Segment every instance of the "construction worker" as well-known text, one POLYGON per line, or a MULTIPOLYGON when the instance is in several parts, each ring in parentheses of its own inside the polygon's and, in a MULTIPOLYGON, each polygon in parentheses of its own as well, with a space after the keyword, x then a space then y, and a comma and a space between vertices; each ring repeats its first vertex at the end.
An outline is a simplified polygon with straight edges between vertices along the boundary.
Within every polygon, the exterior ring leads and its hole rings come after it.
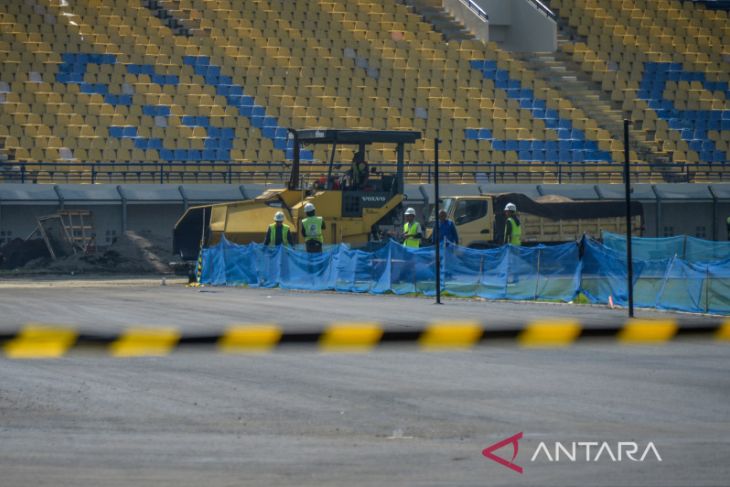
POLYGON ((277 211, 274 217, 274 223, 270 224, 265 238, 264 245, 271 247, 282 245, 292 247, 293 245, 292 234, 288 225, 284 224, 284 213, 280 211, 277 211))
POLYGON ((405 212, 405 217, 406 221, 404 224, 403 231, 401 238, 404 246, 411 248, 419 248, 422 236, 421 225, 415 220, 416 212, 411 206, 405 212))
POLYGON ((517 246, 521 245, 521 233, 522 235, 521 223, 516 213, 517 211, 516 205, 512 203, 508 203, 504 209, 506 221, 505 220, 504 239, 504 244, 509 244, 517 246))
POLYGON ((323 238, 323 231, 325 228, 325 224, 324 219, 320 216, 315 216, 315 207, 312 203, 308 203, 303 207, 307 217, 302 220, 301 233, 305 240, 305 244, 307 252, 312 253, 318 253, 322 252, 323 238))
POLYGON ((351 170, 352 184, 352 190, 359 190, 363 189, 367 182, 369 174, 368 173, 368 165, 365 159, 364 151, 362 149, 356 152, 352 160, 351 170))
MULTIPOLYGON (((445 240, 454 244, 458 245, 459 241, 458 234, 454 222, 447 218, 447 210, 441 209, 438 214, 439 242, 443 243, 445 240)), ((435 243, 435 231, 432 235, 432 243, 435 243)))

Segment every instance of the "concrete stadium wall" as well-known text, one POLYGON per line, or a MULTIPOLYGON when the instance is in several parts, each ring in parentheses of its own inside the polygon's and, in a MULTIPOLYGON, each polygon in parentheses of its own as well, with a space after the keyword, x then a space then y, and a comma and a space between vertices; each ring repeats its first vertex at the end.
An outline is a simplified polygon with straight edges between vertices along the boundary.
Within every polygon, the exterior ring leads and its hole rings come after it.
MULTIPOLYGON (((245 199, 243 195, 254 197, 264 190, 264 186, 219 185, 206 188, 193 185, 182 187, 175 185, 132 185, 117 187, 113 185, 62 185, 64 186, 0 184, 0 241, 27 237, 36 226, 36 217, 52 214, 61 209, 91 209, 98 247, 109 245, 124 229, 148 233, 158 242, 171 245, 173 225, 190 205, 245 199), (120 198, 113 202, 111 188, 119 189, 120 198), (81 200, 85 194, 89 199, 85 202, 81 200), (74 200, 62 200, 64 195, 74 200)), ((730 214, 730 184, 638 184, 633 186, 633 197, 644 204, 644 236, 665 236, 665 227, 676 235, 703 236, 708 239, 728 240, 725 221, 730 214)), ((602 200, 619 200, 623 198, 623 185, 517 184, 442 184, 441 196, 493 193, 521 193, 533 198, 553 194, 579 199, 602 200)), ((434 186, 409 184, 406 188, 408 199, 403 204, 415 207, 419 216, 424 215, 434 200, 434 186)))
POLYGON ((550 18, 533 3, 528 0, 474 0, 489 15, 489 40, 500 43, 503 48, 510 51, 539 52, 551 52, 557 50, 557 23, 550 18))
POLYGON ((36 218, 53 213, 58 209, 58 205, 36 204, 13 204, 9 205, 0 205, 0 246, 15 238, 25 238, 37 227, 36 218))
POLYGON ((478 39, 486 42, 490 40, 489 27, 489 21, 484 19, 471 10, 460 0, 443 0, 443 7, 460 22, 478 39))
POLYGON ((127 229, 135 231, 148 233, 155 237, 156 240, 168 242, 171 248, 172 244, 172 232, 175 224, 185 211, 184 205, 174 204, 153 204, 138 203, 127 205, 127 229))

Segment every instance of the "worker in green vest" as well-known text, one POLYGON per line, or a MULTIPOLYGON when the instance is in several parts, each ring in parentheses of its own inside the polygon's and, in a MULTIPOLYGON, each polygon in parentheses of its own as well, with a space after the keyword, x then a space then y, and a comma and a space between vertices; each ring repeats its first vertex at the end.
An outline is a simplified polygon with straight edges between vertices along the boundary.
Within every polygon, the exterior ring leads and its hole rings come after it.
POLYGON ((516 205, 512 203, 508 203, 504 209, 506 221, 505 220, 504 239, 504 244, 509 244, 517 246, 521 246, 521 238, 522 232, 521 223, 516 213, 517 211, 516 205))
POLYGON ((366 186, 369 174, 368 173, 368 165, 365 159, 364 149, 362 149, 356 152, 352 160, 351 170, 352 184, 352 190, 361 190, 366 186))
POLYGON ((320 216, 315 216, 315 207, 312 203, 308 203, 303 207, 307 217, 302 220, 301 233, 305 240, 305 244, 307 252, 312 253, 318 253, 322 252, 323 238, 323 230, 326 229, 324 219, 320 216))
POLYGON ((404 223, 403 232, 401 236, 403 245, 410 248, 419 248, 422 235, 422 231, 419 222, 415 221, 416 213, 414 209, 409 207, 405 212, 405 216, 406 222, 404 223))
POLYGON ((282 245, 292 247, 293 243, 292 234, 288 225, 284 224, 284 213, 280 211, 277 211, 274 217, 274 223, 270 224, 265 238, 264 245, 271 247, 282 245))

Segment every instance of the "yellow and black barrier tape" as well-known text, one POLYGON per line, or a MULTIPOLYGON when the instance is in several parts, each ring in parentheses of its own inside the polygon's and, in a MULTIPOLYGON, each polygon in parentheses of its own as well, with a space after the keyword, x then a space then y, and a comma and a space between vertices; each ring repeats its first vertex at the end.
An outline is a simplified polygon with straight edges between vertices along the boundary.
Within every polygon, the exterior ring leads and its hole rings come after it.
POLYGON ((680 324, 674 320, 631 319, 617 326, 586 327, 574 320, 535 320, 521 327, 507 328, 492 328, 477 322, 436 322, 424 327, 405 330, 385 328, 379 323, 333 323, 324 328, 311 331, 287 330, 277 324, 256 324, 231 326, 220 332, 205 334, 183 334, 175 328, 133 327, 116 334, 95 334, 80 332, 68 327, 39 324, 28 324, 15 333, 0 333, 0 349, 5 357, 13 359, 56 358, 78 353, 94 352, 119 357, 164 356, 181 349, 198 348, 225 353, 244 353, 267 352, 299 346, 326 352, 361 352, 391 345, 414 346, 421 350, 451 350, 493 345, 514 345, 522 347, 564 347, 583 342, 600 341, 626 345, 662 344, 684 338, 691 338, 730 343, 730 319, 718 323, 680 324))

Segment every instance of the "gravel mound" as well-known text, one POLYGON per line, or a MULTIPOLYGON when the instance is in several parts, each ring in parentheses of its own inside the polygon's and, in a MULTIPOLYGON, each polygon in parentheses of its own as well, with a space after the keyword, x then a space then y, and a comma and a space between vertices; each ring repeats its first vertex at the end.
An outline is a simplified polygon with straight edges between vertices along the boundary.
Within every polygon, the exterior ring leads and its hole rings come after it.
POLYGON ((6 256, 0 268, 31 272, 50 273, 108 273, 131 274, 144 273, 167 274, 172 273, 169 263, 173 258, 169 243, 155 238, 148 232, 138 232, 128 231, 123 234, 110 246, 86 255, 80 252, 63 257, 56 260, 52 260, 42 240, 31 240, 26 242, 16 239, 0 249, 0 253, 6 256))

